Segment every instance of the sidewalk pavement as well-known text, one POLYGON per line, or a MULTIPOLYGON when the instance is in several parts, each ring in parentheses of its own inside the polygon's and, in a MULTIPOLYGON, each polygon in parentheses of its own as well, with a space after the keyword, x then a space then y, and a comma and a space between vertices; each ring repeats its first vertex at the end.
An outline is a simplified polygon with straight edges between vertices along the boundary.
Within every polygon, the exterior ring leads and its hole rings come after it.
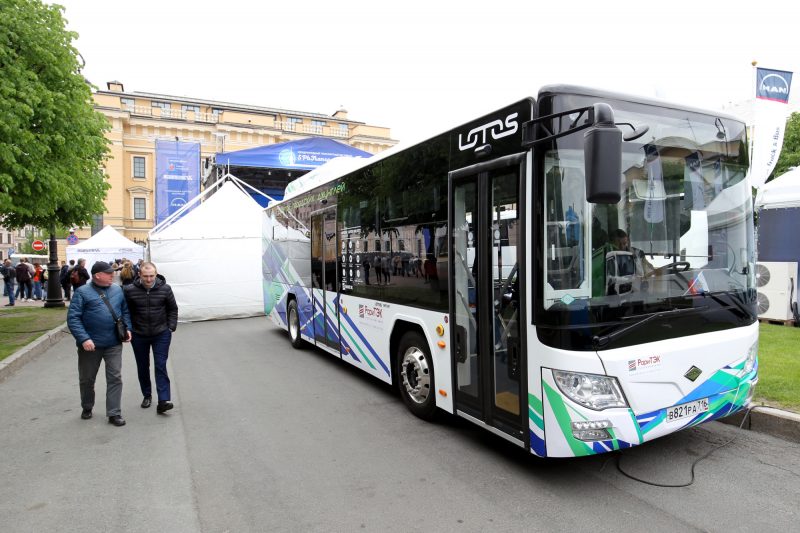
MULTIPOLYGON (((16 298, 14 307, 42 307, 46 299, 46 295, 42 300, 36 300, 32 299, 28 301, 23 300, 19 298, 16 298)), ((0 307, 3 307, 10 302, 9 301, 7 296, 2 296, 0 299, 0 307)), ((70 301, 64 300, 65 305, 68 306, 70 301)))
MULTIPOLYGON (((763 433, 800 443, 800 414, 764 406, 753 406, 742 428, 763 433)), ((70 334, 65 323, 46 333, 36 340, 19 350, 0 362, 0 383, 24 365, 46 351, 63 337, 70 334)), ((724 418, 720 422, 740 426, 745 415, 746 411, 742 411, 724 418)), ((32 301, 30 302, 18 302, 22 306, 43 306, 43 301, 32 301)))

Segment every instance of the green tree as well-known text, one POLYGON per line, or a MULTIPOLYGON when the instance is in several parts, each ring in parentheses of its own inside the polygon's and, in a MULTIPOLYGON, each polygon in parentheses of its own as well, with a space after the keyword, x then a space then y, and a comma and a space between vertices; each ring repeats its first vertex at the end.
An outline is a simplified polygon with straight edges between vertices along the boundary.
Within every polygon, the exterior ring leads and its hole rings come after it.
POLYGON ((777 177, 788 171, 792 167, 800 166, 800 113, 794 111, 787 121, 783 143, 780 155, 771 177, 777 177))
POLYGON ((108 153, 108 142, 103 134, 110 127, 104 116, 93 109, 91 88, 80 72, 81 64, 78 52, 72 44, 77 35, 66 30, 61 6, 44 5, 40 0, 1 0, 0 5, 0 135, 0 217, 9 228, 30 225, 48 229, 65 226, 90 224, 93 214, 104 212, 103 200, 108 187, 102 165, 108 153))

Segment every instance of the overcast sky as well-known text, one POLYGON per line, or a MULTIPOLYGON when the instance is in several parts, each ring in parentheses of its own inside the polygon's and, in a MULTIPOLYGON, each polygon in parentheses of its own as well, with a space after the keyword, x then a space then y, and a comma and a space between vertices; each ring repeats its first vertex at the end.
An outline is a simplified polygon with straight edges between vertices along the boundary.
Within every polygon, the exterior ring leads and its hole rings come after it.
POLYGON ((797 23, 800 6, 789 3, 781 11, 768 2, 745 3, 695 0, 597 2, 579 0, 537 1, 405 0, 401 2, 310 0, 290 2, 147 0, 61 0, 69 28, 80 35, 75 44, 87 62, 83 74, 102 90, 109 79, 123 81, 126 91, 152 92, 328 114, 344 105, 351 119, 391 128, 392 137, 405 142, 427 137, 527 96, 535 96, 540 86, 552 83, 575 83, 665 99, 713 109, 753 97, 753 59, 761 66, 795 72, 790 107, 800 102, 800 59, 797 23))

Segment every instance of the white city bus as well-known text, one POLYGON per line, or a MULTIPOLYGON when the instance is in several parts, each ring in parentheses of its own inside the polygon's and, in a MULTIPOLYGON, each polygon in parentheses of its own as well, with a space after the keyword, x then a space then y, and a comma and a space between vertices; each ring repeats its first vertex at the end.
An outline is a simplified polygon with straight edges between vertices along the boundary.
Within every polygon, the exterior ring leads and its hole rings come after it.
POLYGON ((440 410, 468 419, 539 456, 581 456, 625 448, 740 410, 750 402, 757 379, 757 325, 755 304, 753 219, 744 122, 725 115, 574 86, 547 86, 538 94, 416 145, 384 152, 308 184, 296 183, 285 199, 266 209, 263 259, 265 312, 288 331, 293 345, 312 344, 396 387, 415 415, 429 420, 440 410))

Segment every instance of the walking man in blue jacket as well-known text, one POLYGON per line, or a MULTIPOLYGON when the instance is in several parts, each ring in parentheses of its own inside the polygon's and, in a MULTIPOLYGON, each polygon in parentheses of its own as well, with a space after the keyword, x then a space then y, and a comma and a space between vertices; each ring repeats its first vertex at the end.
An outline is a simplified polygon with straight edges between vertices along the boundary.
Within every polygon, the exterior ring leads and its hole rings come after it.
POLYGON ((70 304, 67 319, 68 326, 77 343, 79 377, 82 411, 81 418, 85 420, 92 418, 92 411, 95 401, 94 384, 101 361, 105 361, 107 389, 106 394, 106 414, 110 423, 116 426, 124 426, 126 422, 121 415, 122 380, 121 376, 122 358, 122 342, 129 342, 131 338, 131 319, 121 287, 113 283, 113 268, 107 263, 100 261, 93 264, 91 271, 91 282, 82 286, 75 291, 70 304), (127 331, 124 339, 119 339, 115 320, 120 318, 124 321, 127 331))

